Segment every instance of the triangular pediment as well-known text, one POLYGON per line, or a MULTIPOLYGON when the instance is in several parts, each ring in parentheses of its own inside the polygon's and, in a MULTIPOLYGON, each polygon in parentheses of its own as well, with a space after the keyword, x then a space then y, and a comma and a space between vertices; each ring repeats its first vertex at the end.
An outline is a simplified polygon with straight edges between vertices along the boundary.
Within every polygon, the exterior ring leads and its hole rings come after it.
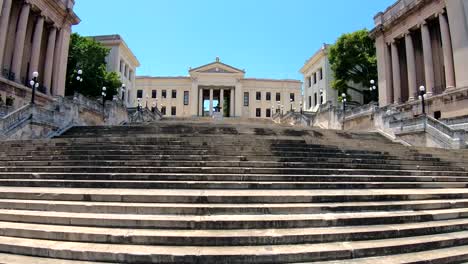
POLYGON ((244 71, 218 61, 212 63, 201 66, 190 70, 190 73, 217 73, 238 74, 242 74, 246 73, 244 71))

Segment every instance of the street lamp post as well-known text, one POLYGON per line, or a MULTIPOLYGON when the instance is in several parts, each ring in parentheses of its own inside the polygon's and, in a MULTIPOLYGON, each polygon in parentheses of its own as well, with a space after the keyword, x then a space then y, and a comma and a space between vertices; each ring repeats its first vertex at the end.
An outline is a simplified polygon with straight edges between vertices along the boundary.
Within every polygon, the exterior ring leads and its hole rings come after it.
POLYGON ((35 93, 37 88, 39 88, 39 83, 37 77, 38 79, 39 74, 36 70, 34 73, 33 71, 32 81, 31 79, 30 84, 32 88, 31 104, 34 105, 35 103, 35 93))
POLYGON ((377 89, 376 84, 375 86, 375 82, 376 81, 372 80, 370 82, 371 85, 369 89, 370 89, 371 97, 371 101, 375 100, 374 99, 375 92, 377 89))
POLYGON ((300 113, 302 116, 303 112, 303 103, 301 100, 300 105, 300 113))
POLYGON ((83 81, 83 76, 82 78, 83 70, 79 69, 78 71, 77 69, 77 74, 76 78, 77 84, 76 90, 74 92, 74 98, 72 99, 77 100, 78 96, 78 91, 76 91, 81 89, 79 88, 81 88, 81 84, 83 81))
POLYGON ((292 113, 293 109, 293 99, 290 99, 290 110, 292 113))
POLYGON ((142 107, 141 104, 141 98, 138 98, 137 101, 138 105, 137 103, 137 111, 140 112, 141 112, 142 109, 140 108, 142 107))
POLYGON ((420 86, 419 91, 419 97, 421 100, 422 107, 422 111, 423 115, 426 115, 425 104, 425 98, 426 90, 424 86, 420 86))
POLYGON ((347 97, 348 96, 344 93, 342 93, 342 97, 343 111, 343 123, 342 128, 344 131, 345 125, 346 109, 347 97))
POLYGON ((146 103, 145 108, 149 109, 148 108, 148 105, 149 95, 146 95, 146 103))
POLYGON ((108 88, 104 87, 102 89, 102 97, 103 113, 103 117, 105 113, 105 99, 107 95, 106 91, 107 89, 108 88))

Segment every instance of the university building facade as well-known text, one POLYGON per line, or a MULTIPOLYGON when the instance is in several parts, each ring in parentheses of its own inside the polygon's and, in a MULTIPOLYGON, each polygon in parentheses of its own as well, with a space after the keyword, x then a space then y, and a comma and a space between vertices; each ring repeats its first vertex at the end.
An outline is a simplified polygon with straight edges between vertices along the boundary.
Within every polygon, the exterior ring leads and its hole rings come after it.
POLYGON ((245 71, 223 63, 217 58, 215 62, 199 67, 190 70, 188 77, 151 77, 141 76, 136 78, 136 92, 133 96, 132 105, 151 108, 156 106, 165 116, 180 117, 204 117, 215 116, 251 118, 270 118, 274 113, 279 112, 285 113, 291 110, 299 111, 302 104, 301 81, 295 80, 282 80, 245 78, 245 71))
POLYGON ((4 100, 8 97, 14 99, 13 108, 27 104, 31 96, 31 88, 28 83, 32 78, 33 72, 39 72, 38 80, 40 84, 36 99, 38 104, 46 104, 51 101, 53 96, 63 96, 65 92, 66 69, 71 31, 71 26, 78 24, 80 20, 73 11, 74 0, 0 0, 0 94, 4 100))
POLYGON ((375 17, 375 27, 371 33, 376 42, 378 66, 378 80, 380 106, 393 105, 399 105, 402 109, 416 113, 421 111, 419 107, 420 86, 424 86, 429 108, 429 114, 437 118, 449 118, 468 114, 468 1, 460 0, 400 0, 383 12, 378 13, 375 17))

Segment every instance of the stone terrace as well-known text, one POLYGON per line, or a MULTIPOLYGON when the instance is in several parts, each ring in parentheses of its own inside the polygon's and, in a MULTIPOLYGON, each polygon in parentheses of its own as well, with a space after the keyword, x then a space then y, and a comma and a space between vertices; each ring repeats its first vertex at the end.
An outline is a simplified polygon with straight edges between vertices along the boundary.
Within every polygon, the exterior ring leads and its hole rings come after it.
POLYGON ((292 128, 266 124, 252 125, 232 122, 228 124, 173 120, 150 125, 110 127, 74 127, 59 138, 48 140, 22 141, 2 143, 0 152, 0 263, 94 263, 98 262, 139 263, 459 263, 468 260, 468 191, 467 152, 409 148, 391 142, 376 134, 292 128))

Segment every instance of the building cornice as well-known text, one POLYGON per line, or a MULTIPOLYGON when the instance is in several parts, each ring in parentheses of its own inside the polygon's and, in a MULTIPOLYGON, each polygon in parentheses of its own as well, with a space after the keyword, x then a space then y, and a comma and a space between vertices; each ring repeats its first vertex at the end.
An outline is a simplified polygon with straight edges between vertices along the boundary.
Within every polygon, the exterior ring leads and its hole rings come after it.
POLYGON ((89 36, 89 38, 91 38, 105 45, 114 46, 121 46, 123 51, 126 56, 131 62, 136 67, 142 66, 141 65, 139 61, 135 55, 128 46, 124 40, 120 35, 116 34, 113 35, 107 35, 89 36))
POLYGON ((322 58, 328 55, 328 51, 330 46, 329 44, 323 44, 323 46, 313 55, 305 62, 304 66, 300 69, 300 73, 304 74, 318 61, 322 58))

